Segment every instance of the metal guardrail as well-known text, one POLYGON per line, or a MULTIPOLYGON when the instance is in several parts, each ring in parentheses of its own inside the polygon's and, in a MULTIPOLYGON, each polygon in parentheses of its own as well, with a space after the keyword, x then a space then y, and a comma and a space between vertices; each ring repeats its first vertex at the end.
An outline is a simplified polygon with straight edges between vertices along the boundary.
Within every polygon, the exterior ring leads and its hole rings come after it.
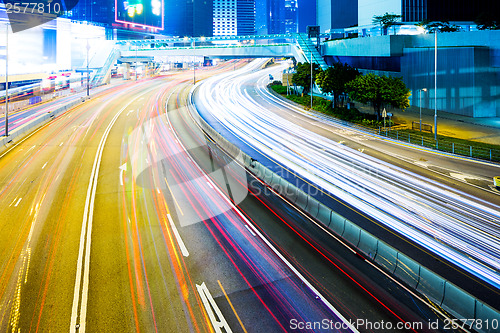
POLYGON ((57 107, 57 109, 46 112, 39 116, 22 126, 13 130, 8 137, 0 137, 0 152, 2 152, 9 148, 17 142, 37 129, 46 123, 75 106, 85 101, 86 99, 85 97, 81 97, 65 105, 57 107))
POLYGON ((423 123, 420 125, 420 122, 414 121, 412 123, 412 129, 415 130, 419 130, 431 133, 433 133, 433 126, 429 124, 423 123), (419 127, 421 126, 421 128, 419 127))
POLYGON ((382 136, 409 143, 453 154, 489 161, 500 162, 500 149, 488 148, 452 142, 449 142, 441 140, 436 140, 422 135, 412 134, 406 131, 379 129, 378 134, 382 136))

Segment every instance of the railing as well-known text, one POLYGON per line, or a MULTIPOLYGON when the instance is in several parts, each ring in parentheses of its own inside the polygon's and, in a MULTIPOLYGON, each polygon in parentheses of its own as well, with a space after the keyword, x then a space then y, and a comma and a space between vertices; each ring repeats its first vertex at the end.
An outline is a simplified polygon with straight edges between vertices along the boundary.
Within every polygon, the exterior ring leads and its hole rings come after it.
POLYGON ((304 54, 308 61, 311 61, 311 55, 312 57, 312 61, 317 64, 321 67, 323 68, 327 66, 326 62, 324 60, 314 46, 311 41, 307 38, 305 39, 303 34, 297 34, 296 37, 297 42, 300 48, 303 50, 304 54))
POLYGON ((488 148, 454 142, 450 142, 443 140, 435 140, 432 138, 422 135, 410 133, 408 130, 391 130, 379 128, 378 133, 379 135, 421 146, 459 155, 485 160, 500 162, 500 149, 488 148))
POLYGON ((413 121, 412 124, 412 129, 415 130, 419 130, 427 132, 432 133, 432 125, 424 123, 416 122, 418 121, 413 121))
POLYGON ((96 73, 92 79, 91 86, 97 86, 101 84, 106 75, 109 71, 111 67, 111 66, 117 58, 119 53, 119 51, 115 48, 113 48, 111 53, 110 54, 107 58, 104 64, 96 73))

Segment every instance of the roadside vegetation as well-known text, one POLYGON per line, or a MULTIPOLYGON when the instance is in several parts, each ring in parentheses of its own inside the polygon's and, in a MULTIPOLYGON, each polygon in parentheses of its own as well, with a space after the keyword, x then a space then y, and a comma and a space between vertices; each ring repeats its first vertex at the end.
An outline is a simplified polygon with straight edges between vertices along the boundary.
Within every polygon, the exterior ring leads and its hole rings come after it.
MULTIPOLYGON (((363 75, 356 69, 346 64, 337 63, 323 71, 317 66, 313 66, 313 79, 323 92, 330 95, 330 99, 314 96, 313 101, 313 109, 346 121, 377 129, 383 126, 382 110, 387 107, 395 107, 405 110, 409 105, 409 99, 410 93, 401 79, 371 74, 363 75), (355 108, 352 103, 348 103, 349 99, 373 106, 374 114, 364 113, 355 108)), ((292 78, 294 85, 302 88, 302 94, 295 93, 296 89, 291 89, 287 98, 306 107, 310 107, 311 64, 307 63, 297 63, 296 72, 292 78)), ((272 89, 281 95, 287 95, 287 87, 281 85, 280 81, 276 81, 271 84, 272 89)), ((389 126, 389 119, 386 119, 386 125, 389 126)))
MULTIPOLYGON (((381 126, 383 126, 383 121, 377 121, 376 115, 366 114, 353 107, 349 108, 345 106, 334 108, 332 101, 322 97, 314 96, 313 99, 313 110, 329 115, 342 120, 372 128, 373 129, 377 129, 381 126)), ((294 102, 303 106, 307 109, 310 109, 310 104, 311 100, 310 96, 293 94, 287 95, 287 87, 281 85, 281 81, 278 85, 275 80, 270 86, 275 92, 285 97, 294 102)), ((389 126, 388 120, 385 125, 389 126)))
MULTIPOLYGON (((386 118, 386 130, 382 129, 383 125, 382 110, 386 108, 394 108, 404 110, 410 106, 409 101, 411 94, 401 78, 381 76, 372 73, 364 75, 354 68, 346 64, 337 63, 324 71, 313 65, 313 79, 321 89, 328 97, 313 96, 313 102, 312 109, 339 119, 376 130, 381 134, 392 138, 463 155, 489 160, 500 161, 500 145, 490 144, 448 136, 438 135, 437 143, 432 133, 403 128, 396 123, 389 123, 389 118, 386 118), (350 101, 354 101, 371 106, 374 112, 371 114, 359 111, 350 101), (389 126, 396 126, 392 131, 389 126)), ((307 109, 311 108, 311 98, 309 94, 311 78, 311 67, 309 63, 298 63, 292 79, 295 89, 291 89, 282 85, 282 81, 275 81, 269 85, 272 90, 307 109)))

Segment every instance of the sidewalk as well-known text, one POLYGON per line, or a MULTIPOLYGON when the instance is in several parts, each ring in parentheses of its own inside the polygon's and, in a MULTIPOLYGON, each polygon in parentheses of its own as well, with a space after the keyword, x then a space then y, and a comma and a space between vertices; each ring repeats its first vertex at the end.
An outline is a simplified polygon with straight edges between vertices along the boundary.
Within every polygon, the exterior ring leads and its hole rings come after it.
MULTIPOLYGON (((448 136, 481 142, 500 145, 500 118, 472 118, 454 114, 438 110, 437 116, 437 122, 438 134, 448 136)), ((412 121, 419 122, 419 107, 412 106, 405 111, 390 109, 387 111, 393 113, 393 121, 398 124, 405 125, 411 129, 412 121)), ((422 108, 422 123, 428 124, 434 126, 434 110, 422 108)), ((373 114, 373 108, 358 103, 354 106, 362 112, 373 114)))

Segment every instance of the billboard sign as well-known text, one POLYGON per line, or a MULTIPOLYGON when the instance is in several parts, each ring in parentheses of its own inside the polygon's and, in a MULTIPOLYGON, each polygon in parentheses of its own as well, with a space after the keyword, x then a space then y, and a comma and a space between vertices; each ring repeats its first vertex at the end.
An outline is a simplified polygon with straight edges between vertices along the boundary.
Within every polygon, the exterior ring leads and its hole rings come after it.
POLYGON ((115 21, 119 23, 131 24, 143 27, 155 28, 163 30, 164 28, 164 0, 115 0, 115 21))

